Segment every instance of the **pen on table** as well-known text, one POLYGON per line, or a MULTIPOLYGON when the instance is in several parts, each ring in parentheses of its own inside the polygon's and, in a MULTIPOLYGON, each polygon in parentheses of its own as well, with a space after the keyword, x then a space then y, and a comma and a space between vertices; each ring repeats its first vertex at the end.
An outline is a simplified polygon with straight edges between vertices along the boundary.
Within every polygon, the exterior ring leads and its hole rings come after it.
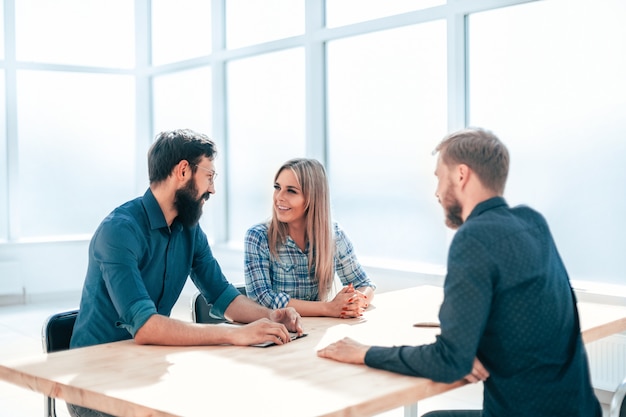
POLYGON ((413 327, 428 328, 439 328, 440 326, 441 325, 437 322, 420 322, 413 324, 413 327))

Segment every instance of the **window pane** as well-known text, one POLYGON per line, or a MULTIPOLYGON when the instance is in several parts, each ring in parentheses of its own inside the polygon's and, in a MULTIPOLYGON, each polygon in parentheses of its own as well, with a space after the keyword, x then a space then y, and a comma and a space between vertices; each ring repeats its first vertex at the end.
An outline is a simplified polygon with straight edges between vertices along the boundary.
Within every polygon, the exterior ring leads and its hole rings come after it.
MULTIPOLYGON (((212 129, 211 74, 211 67, 204 67, 196 69, 183 71, 155 77, 153 83, 154 133, 177 129, 188 128, 211 136, 212 129)), ((211 226, 215 220, 214 211, 212 207, 213 199, 205 207, 200 223, 204 231, 211 240, 213 240, 215 228, 211 226)), ((221 172, 221 159, 225 157, 220 145, 222 138, 213 138, 218 145, 218 158, 216 162, 216 171, 221 172)), ((218 188, 223 180, 221 176, 217 177, 218 188)))
POLYGON ((361 255, 413 262, 444 263, 447 245, 443 214, 434 196, 435 188, 433 149, 446 131, 446 22, 439 21, 420 25, 392 30, 331 42, 328 47, 328 91, 330 176, 335 218, 346 230, 361 255))
POLYGON ((181 3, 168 0, 152 0, 152 26, 153 64, 158 65, 209 55, 212 49, 211 22, 211 2, 204 0, 185 0, 183 8, 181 3))
POLYGON ((135 196, 135 137, 134 121, 135 107, 133 78, 129 76, 23 71, 18 73, 18 89, 19 175, 19 214, 20 236, 24 238, 57 235, 92 233, 100 222, 114 207, 135 196))
POLYGON ((228 66, 228 130, 229 134, 227 156, 229 161, 228 186, 230 224, 230 239, 242 243, 246 228, 270 218, 274 173, 288 159, 305 156, 304 52, 301 48, 231 62, 228 66))
POLYGON ((6 109, 5 105, 6 101, 5 92, 5 71, 0 69, 0 160, 1 161, 0 176, 0 241, 7 240, 8 238, 8 207, 9 202, 8 195, 8 161, 7 148, 6 125, 6 109))
POLYGON ((31 61, 64 64, 131 68, 134 64, 134 3, 126 0, 58 0, 52 1, 28 0, 15 1, 16 19, 16 37, 17 59, 21 61, 31 61))
POLYGON ((391 1, 369 0, 326 0, 326 23, 328 27, 334 27, 361 22, 374 19, 428 8, 445 4, 446 0, 395 0, 391 1))
POLYGON ((227 45, 229 49, 237 48, 303 34, 304 30, 304 0, 227 0, 226 5, 226 23, 227 45))
POLYGON ((0 0, 0 57, 1 59, 5 59, 5 36, 4 15, 4 2, 0 0))
POLYGON ((189 128, 210 135, 212 126, 211 119, 211 67, 204 67, 191 70, 178 72, 160 76, 154 78, 153 102, 154 114, 154 132, 184 128, 189 128))
POLYGON ((622 23, 626 12, 626 3, 620 0, 571 1, 540 2, 472 15, 470 19, 470 99, 471 123, 491 128, 508 145, 512 157, 510 178, 506 196, 511 204, 528 203, 546 216, 572 279, 623 283, 623 254, 626 247, 626 197, 622 184, 626 183, 626 148, 624 118, 626 110, 626 28, 622 23))

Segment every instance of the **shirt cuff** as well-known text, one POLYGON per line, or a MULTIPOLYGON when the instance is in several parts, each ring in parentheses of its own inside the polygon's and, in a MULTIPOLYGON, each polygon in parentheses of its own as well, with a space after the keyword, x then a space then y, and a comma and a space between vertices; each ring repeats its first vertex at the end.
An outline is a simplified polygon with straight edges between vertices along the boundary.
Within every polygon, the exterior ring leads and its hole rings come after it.
POLYGON ((378 369, 385 369, 389 370, 390 369, 384 365, 389 365, 390 357, 389 349, 385 347, 377 346, 371 346, 367 351, 364 360, 364 362, 367 366, 378 369))
POLYGON ((138 301, 131 306, 126 317, 130 317, 129 323, 125 323, 120 321, 116 322, 116 327, 125 329, 134 337, 136 333, 147 321, 152 315, 157 314, 157 312, 153 302, 147 299, 138 301))
POLYGON ((213 305, 211 309, 211 315, 214 315, 218 317, 223 318, 226 310, 228 307, 237 296, 242 295, 240 291, 231 284, 226 288, 218 298, 213 305))
POLYGON ((275 297, 271 305, 272 310, 273 309, 278 309, 285 308, 288 304, 290 300, 290 298, 288 294, 281 292, 279 292, 277 297, 275 297))

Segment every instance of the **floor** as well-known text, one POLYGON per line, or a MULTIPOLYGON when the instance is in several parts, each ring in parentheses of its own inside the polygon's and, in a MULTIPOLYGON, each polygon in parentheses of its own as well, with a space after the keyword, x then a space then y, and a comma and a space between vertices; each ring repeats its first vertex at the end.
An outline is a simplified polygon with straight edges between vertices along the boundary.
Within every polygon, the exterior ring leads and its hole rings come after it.
MULTIPOLYGON (((4 358, 21 357, 42 352, 41 335, 41 327, 46 318, 54 313, 77 308, 78 302, 78 295, 69 295, 64 297, 58 297, 25 304, 0 306, 0 357, 4 358)), ((0 417, 27 417, 40 416, 44 414, 43 404, 44 400, 42 395, 16 386, 11 384, 0 381, 0 417)), ((437 409, 480 408, 482 401, 482 388, 480 384, 466 386, 449 393, 419 402, 418 415, 437 409)), ((191 320, 190 301, 193 290, 186 288, 173 311, 172 316, 182 319, 191 320)), ((383 413, 380 417, 404 417, 404 410, 400 408, 383 413)), ((65 417, 69 416, 63 402, 58 402, 57 413, 59 417, 65 417)))

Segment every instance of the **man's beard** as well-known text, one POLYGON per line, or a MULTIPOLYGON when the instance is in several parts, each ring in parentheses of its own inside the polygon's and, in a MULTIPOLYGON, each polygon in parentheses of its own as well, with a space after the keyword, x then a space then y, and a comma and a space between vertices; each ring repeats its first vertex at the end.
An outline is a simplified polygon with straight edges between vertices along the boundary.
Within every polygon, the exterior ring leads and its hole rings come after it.
POLYGON ((186 186, 176 191, 175 196, 174 206, 178 213, 177 218, 184 227, 191 228, 197 224, 202 214, 203 200, 205 201, 209 199, 210 195, 208 192, 203 194, 200 198, 196 198, 198 191, 195 185, 193 176, 188 182, 186 186))
MULTIPOLYGON (((445 224, 450 228, 455 230, 459 228, 464 222, 462 215, 462 207, 460 203, 454 194, 449 190, 444 197, 442 204, 446 217, 445 224)), ((448 190, 452 189, 449 186, 448 190)))

